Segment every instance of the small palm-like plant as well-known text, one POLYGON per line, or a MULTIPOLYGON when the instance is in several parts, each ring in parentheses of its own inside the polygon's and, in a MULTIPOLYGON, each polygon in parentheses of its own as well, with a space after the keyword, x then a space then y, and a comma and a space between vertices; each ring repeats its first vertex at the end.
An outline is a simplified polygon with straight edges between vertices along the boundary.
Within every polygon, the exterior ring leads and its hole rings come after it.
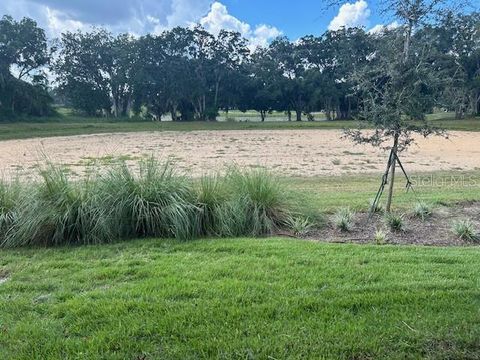
POLYGON ((374 241, 377 245, 381 245, 385 244, 388 240, 388 236, 386 232, 380 229, 377 229, 374 237, 374 241))
POLYGON ((397 232, 404 231, 405 229, 405 223, 404 216, 393 213, 387 213, 385 216, 385 222, 389 229, 393 232, 397 232))
POLYGON ((432 207, 428 204, 422 201, 416 204, 413 210, 413 215, 417 218, 422 219, 420 220, 424 221, 432 215, 432 207))
POLYGON ((452 232, 460 239, 466 241, 478 241, 480 238, 475 229, 475 226, 472 221, 468 219, 463 219, 465 220, 461 220, 455 221, 452 225, 452 232))
POLYGON ((342 208, 338 210, 335 214, 333 218, 333 222, 336 228, 343 232, 348 232, 352 230, 353 226, 353 221, 355 213, 349 208, 348 207, 346 208, 342 208))
POLYGON ((287 227, 292 231, 295 236, 300 236, 304 235, 310 231, 314 225, 313 224, 310 220, 309 218, 298 216, 293 216, 288 219, 287 223, 287 227))

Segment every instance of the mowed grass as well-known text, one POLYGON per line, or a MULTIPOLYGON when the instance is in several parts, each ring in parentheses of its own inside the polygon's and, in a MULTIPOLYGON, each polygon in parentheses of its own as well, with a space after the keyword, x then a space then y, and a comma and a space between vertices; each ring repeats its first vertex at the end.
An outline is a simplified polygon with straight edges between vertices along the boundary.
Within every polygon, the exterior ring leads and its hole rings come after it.
POLYGON ((151 239, 110 245, 73 248, 1 250, 0 273, 7 280, 0 285, 0 358, 5 359, 344 359, 480 359, 480 248, 442 248, 341 245, 272 238, 268 239, 242 239, 204 240, 187 243, 151 239))
MULTIPOLYGON (((305 198, 309 203, 325 212, 332 213, 338 208, 347 206, 360 211, 368 210, 371 202, 375 198, 381 182, 382 174, 364 174, 333 176, 284 178, 283 181, 288 187, 296 190, 299 197, 305 198)), ((457 171, 445 172, 439 171, 428 173, 414 173, 410 174, 413 185, 413 190, 406 191, 406 181, 401 173, 397 174, 393 207, 396 210, 412 210, 419 201, 434 204, 449 205, 459 202, 480 200, 480 171, 457 171)), ((384 202, 389 186, 386 186, 382 200, 384 202)))
MULTIPOLYGON (((114 119, 88 118, 69 115, 63 115, 53 118, 30 120, 26 122, 21 121, 0 123, 0 140, 21 139, 41 137, 70 136, 122 132, 131 132, 194 131, 249 130, 284 130, 307 129, 335 129, 354 128, 358 126, 357 121, 319 121, 309 122, 305 121, 299 122, 293 121, 289 122, 279 117, 275 117, 265 122, 260 122, 250 113, 246 113, 245 121, 191 122, 176 122, 166 121, 162 122, 146 121, 141 121, 133 119, 114 119)), ((432 122, 448 130, 467 131, 480 131, 480 118, 475 118, 460 120, 454 120, 449 117, 443 119, 436 115, 432 122)))

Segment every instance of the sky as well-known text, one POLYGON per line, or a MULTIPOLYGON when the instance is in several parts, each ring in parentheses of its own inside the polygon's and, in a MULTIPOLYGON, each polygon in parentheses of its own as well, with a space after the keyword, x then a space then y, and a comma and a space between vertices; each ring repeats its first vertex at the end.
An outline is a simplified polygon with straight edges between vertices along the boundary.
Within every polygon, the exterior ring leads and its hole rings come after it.
POLYGON ((195 23, 200 23, 212 33, 217 33, 221 28, 239 31, 255 45, 265 45, 280 34, 295 40, 305 35, 319 35, 328 29, 337 29, 343 26, 363 26, 367 29, 379 30, 383 24, 393 26, 391 21, 380 16, 375 0, 350 0, 339 6, 326 10, 323 0, 136 0, 0 0, 0 15, 8 14, 17 19, 27 16, 37 21, 41 27, 45 29, 49 38, 57 37, 63 32, 69 30, 87 30, 93 26, 103 26, 115 33, 129 32, 135 35, 150 33, 157 33, 175 26, 188 26, 195 23))

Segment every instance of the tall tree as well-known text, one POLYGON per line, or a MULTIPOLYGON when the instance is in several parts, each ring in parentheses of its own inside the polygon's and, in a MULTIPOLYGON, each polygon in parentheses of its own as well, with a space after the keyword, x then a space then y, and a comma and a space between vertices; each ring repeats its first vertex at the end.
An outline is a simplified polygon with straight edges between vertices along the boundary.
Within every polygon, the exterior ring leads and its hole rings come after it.
POLYGON ((31 115, 45 115, 51 113, 50 105, 52 101, 46 90, 47 82, 44 70, 50 59, 45 32, 32 19, 26 18, 16 22, 11 16, 4 16, 0 21, 0 112, 6 115, 26 114, 31 115))

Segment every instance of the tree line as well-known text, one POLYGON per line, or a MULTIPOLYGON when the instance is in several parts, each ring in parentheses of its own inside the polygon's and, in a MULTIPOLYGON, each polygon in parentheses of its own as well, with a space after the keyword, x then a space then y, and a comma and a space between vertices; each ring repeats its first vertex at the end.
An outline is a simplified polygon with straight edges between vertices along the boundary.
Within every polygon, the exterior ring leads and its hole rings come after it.
MULTIPOLYGON (((326 32, 320 36, 306 36, 293 42, 281 36, 265 47, 252 48, 240 33, 224 30, 215 35, 198 26, 189 28, 178 27, 159 34, 136 37, 127 34, 115 35, 102 28, 95 28, 87 32, 64 32, 60 38, 49 41, 44 31, 31 19, 16 20, 5 15, 0 22, 0 115, 5 118, 17 116, 46 116, 51 114, 54 100, 89 116, 104 116, 121 117, 135 115, 160 120, 167 115, 175 121, 215 120, 221 110, 258 110, 263 121, 273 111, 285 112, 289 120, 314 120, 316 112, 323 112, 328 119, 351 119, 363 111, 378 84, 370 83, 371 90, 361 85, 362 74, 388 71, 385 67, 399 55, 394 46, 404 40, 405 30, 402 26, 373 33, 361 28, 349 28, 326 32)), ((417 85, 415 100, 421 114, 436 107, 455 112, 458 118, 480 114, 480 13, 462 14, 446 13, 440 22, 425 25, 412 32, 411 56, 421 59, 423 76, 429 79, 429 86, 417 85)))

